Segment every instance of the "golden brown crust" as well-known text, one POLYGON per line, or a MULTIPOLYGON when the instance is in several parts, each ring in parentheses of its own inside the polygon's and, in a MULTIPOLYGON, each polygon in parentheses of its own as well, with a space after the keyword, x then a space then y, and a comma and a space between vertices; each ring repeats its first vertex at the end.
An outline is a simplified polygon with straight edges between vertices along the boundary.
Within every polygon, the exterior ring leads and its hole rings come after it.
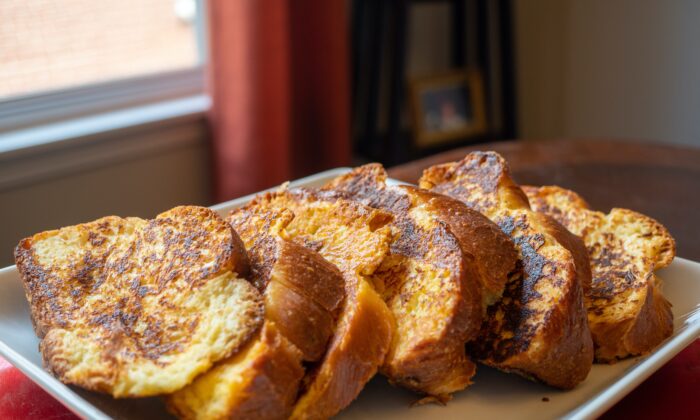
POLYGON ((576 269, 576 275, 582 287, 585 294, 591 287, 591 281, 592 277, 591 270, 591 266, 587 249, 582 239, 568 230, 559 222, 555 219, 546 215, 539 213, 535 213, 532 217, 538 219, 538 224, 549 234, 553 237, 566 249, 570 252, 573 258, 576 269))
POLYGON ((434 166, 425 170, 419 182, 419 187, 459 199, 471 208, 485 215, 493 220, 496 213, 505 209, 524 209, 529 208, 529 203, 524 191, 510 178, 508 164, 501 156, 494 152, 472 152, 459 163, 450 163, 434 166), (459 180, 459 182, 446 182, 451 180, 459 180))
MULTIPOLYGON (((673 315, 671 309, 671 305, 662 294, 656 282, 651 282, 647 291, 647 300, 634 323, 630 328, 624 339, 625 353, 630 354, 646 354, 652 350, 659 344, 673 334, 673 315)), ((619 358, 622 352, 617 351, 615 357, 619 358)))
POLYGON ((338 269, 313 251, 286 239, 285 229, 295 216, 288 210, 254 206, 235 210, 230 213, 228 220, 239 234, 249 253, 252 281, 264 293, 266 329, 249 347, 247 353, 223 362, 197 379, 189 386, 171 397, 170 404, 177 413, 184 413, 190 418, 287 418, 294 407, 304 372, 301 361, 317 361, 322 357, 335 330, 344 296, 344 280, 338 269))
MULTIPOLYGON (((323 188, 334 190, 371 207, 384 209, 395 215, 404 213, 413 207, 424 205, 428 211, 432 212, 436 221, 441 221, 447 224, 452 234, 459 236, 459 245, 468 253, 474 256, 477 261, 477 267, 484 292, 483 297, 488 306, 500 297, 509 274, 514 268, 517 253, 514 249, 512 241, 492 222, 480 213, 470 208, 459 201, 448 196, 412 186, 385 187, 387 176, 386 172, 380 164, 367 164, 332 181, 323 188), (421 203, 411 204, 417 200, 421 203)), ((407 244, 404 248, 410 248, 411 244, 407 244)))
POLYGON ((585 237, 588 231, 597 229, 602 222, 601 213, 592 211, 590 212, 580 211, 584 209, 589 209, 588 203, 580 196, 574 192, 553 186, 542 187, 524 186, 522 188, 530 201, 532 209, 553 218, 568 229, 572 233, 580 237, 585 237))
POLYGON ((393 266, 394 261, 388 260, 389 275, 382 280, 391 287, 386 287, 383 297, 394 313, 397 323, 392 347, 382 369, 391 382, 419 392, 434 396, 444 401, 450 398, 450 394, 466 388, 475 372, 475 364, 466 356, 464 344, 477 336, 482 319, 485 306, 477 262, 473 254, 467 252, 460 242, 460 237, 453 233, 453 227, 459 229, 459 225, 452 226, 441 220, 439 210, 451 208, 458 212, 461 206, 451 206, 443 201, 428 194, 422 194, 415 188, 400 188, 411 201, 411 208, 405 214, 395 213, 400 235, 392 246, 392 254, 402 259, 401 267, 393 266), (424 249, 421 254, 415 253, 417 242, 424 249))
POLYGON ((586 282, 585 257, 575 239, 568 235, 554 222, 531 211, 526 196, 510 177, 507 164, 500 155, 492 152, 476 152, 468 155, 461 161, 427 169, 420 181, 420 186, 458 199, 489 217, 513 240, 519 253, 522 276, 514 276, 507 286, 502 300, 490 308, 479 339, 469 345, 471 353, 485 364, 533 378, 557 387, 570 388, 582 381, 590 370, 593 352, 590 332, 587 326, 582 287, 586 282))
POLYGON ((528 199, 533 210, 546 214, 555 219, 564 226, 570 226, 576 230, 568 229, 573 233, 582 237, 582 232, 577 229, 584 228, 581 222, 576 220, 582 217, 577 210, 590 209, 590 207, 583 197, 572 191, 555 186, 544 186, 540 187, 525 185, 521 187, 528 199))
POLYGON ((259 335, 238 354, 216 366, 189 386, 169 397, 167 401, 168 411, 182 419, 285 419, 289 417, 297 395, 299 384, 304 374, 304 370, 301 364, 301 354, 297 348, 285 339, 272 322, 266 321, 259 335))
POLYGON ((194 207, 176 207, 152 220, 124 219, 112 216, 92 222, 37 234, 20 242, 15 252, 16 262, 23 280, 38 336, 43 339, 40 347, 45 366, 64 382, 122 397, 157 395, 179 389, 215 362, 230 355, 247 342, 262 323, 262 301, 255 289, 233 272, 246 270, 247 257, 236 235, 227 224, 209 209, 194 207))
POLYGON ((343 278, 336 268, 324 260, 316 253, 286 240, 280 250, 280 258, 272 274, 273 280, 265 291, 266 318, 276 323, 285 336, 301 350, 305 361, 317 361, 321 359, 335 330, 344 297, 343 278), (331 300, 332 304, 324 306, 324 302, 314 298, 312 293, 319 283, 341 285, 331 300))
POLYGON ((303 392, 292 414, 292 418, 326 418, 335 415, 355 398, 368 380, 374 375, 386 356, 390 343, 393 326, 392 315, 370 283, 369 278, 380 265, 387 254, 392 235, 388 224, 392 218, 390 214, 376 210, 314 190, 301 189, 283 190, 277 192, 258 196, 245 209, 260 208, 274 210, 288 209, 295 214, 295 219, 284 229, 287 237, 317 252, 340 269, 344 278, 346 296, 335 333, 323 358, 307 375, 303 392))
POLYGON ((558 219, 570 230, 582 236, 591 258, 593 277, 591 288, 587 291, 586 300, 589 322, 596 348, 595 354, 597 362, 613 362, 622 358, 649 352, 673 332, 673 318, 669 303, 661 294, 654 270, 669 265, 675 255, 675 243, 666 229, 658 222, 648 217, 627 209, 614 209, 607 215, 590 209, 584 200, 574 192, 555 186, 543 187, 527 187, 525 190, 532 201, 533 208, 558 219))
POLYGON ((500 361, 489 355, 483 362, 503 370, 513 372, 529 378, 535 379, 556 387, 564 389, 569 389, 573 388, 585 379, 590 371, 593 354, 592 343, 585 316, 571 316, 569 308, 576 308, 583 301, 583 293, 581 287, 573 287, 564 291, 557 305, 552 308, 546 315, 547 326, 540 331, 538 337, 533 337, 532 342, 543 343, 546 347, 538 351, 530 349, 515 354, 506 361, 500 361))
POLYGON ((316 252, 287 239, 284 229, 291 223, 294 217, 288 209, 274 210, 263 207, 250 206, 232 211, 228 220, 244 241, 250 257, 254 284, 265 294, 266 319, 273 321, 284 336, 301 350, 305 361, 317 361, 322 357, 336 324, 344 297, 344 280, 339 270, 316 252))
POLYGON ((458 239, 460 245, 465 252, 474 256, 484 292, 483 296, 485 305, 489 306, 499 300, 502 295, 506 282, 516 267, 518 254, 511 239, 494 223, 480 213, 466 206, 461 202, 445 195, 434 193, 424 189, 402 186, 401 188, 415 190, 417 195, 422 196, 424 201, 429 201, 432 209, 439 215, 438 219, 444 222, 458 239))
POLYGON ((375 274, 375 282, 384 285, 382 296, 394 314, 397 324, 391 349, 382 370, 392 383, 444 399, 452 393, 468 386, 476 368, 465 354, 464 343, 476 338, 488 299, 496 300, 502 292, 509 271, 514 269, 517 255, 512 244, 496 226, 483 216, 456 200, 413 187, 389 187, 385 185, 386 173, 380 164, 370 164, 359 168, 330 182, 324 189, 370 206, 391 212, 395 217, 393 225, 397 235, 391 247, 391 255, 375 274), (493 260, 503 257, 499 264, 493 260))
POLYGON ((392 333, 393 325, 392 313, 366 280, 360 279, 358 285, 350 290, 345 308, 342 313, 338 328, 323 360, 311 373, 307 380, 307 384, 291 415, 291 419, 320 419, 332 417, 352 402, 375 373, 387 354, 392 333))

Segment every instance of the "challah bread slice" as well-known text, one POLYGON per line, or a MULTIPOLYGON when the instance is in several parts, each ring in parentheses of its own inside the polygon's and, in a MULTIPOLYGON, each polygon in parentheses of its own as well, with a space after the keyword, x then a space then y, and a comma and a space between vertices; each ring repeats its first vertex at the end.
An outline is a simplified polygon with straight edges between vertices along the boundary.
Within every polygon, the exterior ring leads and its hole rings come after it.
POLYGON ((380 164, 368 164, 332 181, 322 188, 372 207, 388 211, 394 215, 392 226, 397 233, 390 247, 390 255, 375 273, 373 277, 374 282, 383 286, 380 293, 394 315, 396 326, 390 352, 380 371, 393 383, 437 398, 442 401, 449 399, 450 394, 467 387, 475 371, 475 366, 465 353, 465 343, 476 338, 483 320, 486 306, 500 299, 509 274, 515 270, 517 255, 513 243, 493 222, 455 199, 410 186, 393 187, 386 185, 387 174, 380 164))
POLYGON ((265 321, 262 330, 245 348, 235 355, 216 365, 210 370, 196 378, 193 383, 168 397, 167 408, 180 419, 286 419, 295 401, 304 370, 301 363, 302 353, 282 335, 273 322, 265 321))
POLYGON ((42 339, 40 347, 45 367, 63 382, 121 397, 141 397, 169 393, 184 387, 197 375, 207 370, 216 362, 233 354, 245 345, 262 324, 262 299, 256 289, 239 275, 247 272, 247 257, 241 241, 226 222, 209 209, 184 205, 168 211, 151 220, 110 216, 92 222, 40 233, 21 241, 15 251, 15 259, 22 278, 37 334, 42 339))
POLYGON ((590 255, 592 271, 592 286, 586 296, 589 323, 595 346, 595 357, 597 362, 613 362, 621 358, 648 353, 673 333, 673 317, 670 304, 663 296, 660 289, 660 281, 654 271, 669 265, 675 256, 675 242, 665 227, 650 217, 625 209, 615 208, 608 214, 591 210, 585 200, 572 191, 554 186, 539 187, 523 187, 530 200, 533 209, 555 218, 572 232, 582 237, 590 255))
POLYGON ((513 240, 519 253, 522 276, 515 276, 507 285, 502 300, 490 308, 479 338, 469 345, 471 354, 484 363, 506 371, 514 372, 560 388, 571 388, 585 379, 591 367, 593 356, 593 347, 585 310, 583 291, 590 283, 590 269, 587 253, 581 240, 569 232, 553 219, 531 210, 526 196, 510 176, 507 164, 501 156, 493 152, 475 152, 467 155, 462 161, 435 166, 425 170, 420 181, 421 187, 459 199, 473 209, 479 211, 496 223, 513 240))
POLYGON ((252 281, 263 293, 265 305, 265 325, 262 331, 240 354, 221 362, 211 370, 195 379, 193 384, 172 395, 168 402, 169 409, 181 418, 196 419, 228 418, 283 419, 288 418, 296 401, 304 371, 302 361, 317 361, 323 356, 330 338, 334 331, 344 295, 344 280, 339 270, 315 252, 284 238, 284 228, 293 220, 293 214, 285 209, 247 208, 232 211, 228 220, 241 237, 248 251, 252 281))
POLYGON ((345 283, 345 298, 338 323, 325 355, 307 374, 301 394, 292 413, 292 418, 327 418, 336 414, 354 400, 384 360, 389 349, 394 322, 391 312, 374 288, 370 277, 382 263, 387 254, 392 237, 391 229, 388 225, 392 215, 315 190, 284 188, 276 192, 256 197, 245 209, 289 209, 296 216, 285 229, 286 235, 296 242, 316 251, 340 269, 345 283))
POLYGON ((345 282, 339 269, 325 259, 317 252, 301 245, 288 238, 285 228, 294 220, 294 215, 289 209, 272 209, 252 206, 235 210, 230 213, 228 220, 242 238, 249 253, 253 283, 264 292, 266 319, 276 323, 280 332, 302 352, 304 361, 319 361, 325 352, 330 338, 333 335, 345 295, 345 282))

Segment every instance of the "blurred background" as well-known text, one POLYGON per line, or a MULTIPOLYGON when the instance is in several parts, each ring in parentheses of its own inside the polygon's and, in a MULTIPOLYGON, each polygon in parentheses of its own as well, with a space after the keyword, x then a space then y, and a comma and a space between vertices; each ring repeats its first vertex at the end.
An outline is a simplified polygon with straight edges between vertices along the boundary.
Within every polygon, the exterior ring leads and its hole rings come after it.
POLYGON ((605 0, 412 0, 120 0, 2 0, 0 10, 0 267, 12 263, 12 247, 26 235, 111 214, 150 217, 177 204, 210 205, 330 168, 378 161, 390 166, 463 145, 508 140, 601 138, 700 146, 700 60, 695 43, 700 38, 699 1, 605 0))

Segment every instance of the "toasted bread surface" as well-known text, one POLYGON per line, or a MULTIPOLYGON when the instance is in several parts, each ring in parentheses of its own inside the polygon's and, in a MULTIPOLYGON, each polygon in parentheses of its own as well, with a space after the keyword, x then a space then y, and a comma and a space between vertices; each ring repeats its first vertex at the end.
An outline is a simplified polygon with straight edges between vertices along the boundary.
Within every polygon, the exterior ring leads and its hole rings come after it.
POLYGON ((177 391, 218 361, 232 354, 248 342, 262 324, 262 299, 256 289, 237 274, 247 271, 247 259, 241 241, 228 224, 208 208, 186 206, 172 209, 151 220, 132 218, 107 217, 92 222, 37 234, 20 242, 15 252, 16 263, 23 280, 37 334, 42 339, 40 347, 45 366, 63 382, 121 397, 151 396, 177 391))
POLYGON ((294 217, 290 211, 253 207, 231 211, 228 220, 241 237, 249 254, 252 282, 264 293, 265 311, 265 329, 248 347, 247 353, 222 361, 212 370, 196 378, 193 384, 172 395, 168 402, 171 411, 183 418, 232 418, 281 419, 289 417, 297 397, 304 372, 301 361, 315 361, 321 358, 334 331, 344 295, 344 280, 339 270, 315 252, 284 238, 284 229, 294 217))
POLYGON ((590 209, 585 201, 574 192, 555 186, 540 187, 524 187, 533 208, 558 220, 571 231, 582 237, 590 255, 592 270, 592 284, 586 295, 589 325, 593 335, 596 362, 613 362, 621 358, 647 353, 673 333, 673 317, 670 304, 663 296, 660 290, 660 281, 654 271, 670 264, 675 255, 675 242, 667 230, 658 222, 648 217, 630 210, 615 208, 608 215, 590 209))
POLYGON ((518 250, 522 275, 513 277, 507 285, 502 300, 489 308, 479 339, 469 345, 471 353, 485 364, 533 378, 559 388, 571 388, 586 378, 591 366, 594 351, 587 323, 582 290, 591 282, 585 248, 581 240, 568 232, 554 220, 531 210, 526 196, 510 176, 507 164, 501 156, 493 152, 477 152, 468 154, 462 161, 437 166, 427 169, 420 180, 421 187, 456 198, 493 220, 514 242, 518 250))
POLYGON ((381 294, 397 321, 389 354, 381 370, 392 383, 445 400, 452 393, 468 386, 476 368, 465 352, 465 343, 477 337, 486 306, 500 298, 510 271, 514 271, 517 255, 512 243, 495 224, 457 200, 409 186, 393 187, 386 185, 386 171, 378 164, 370 164, 359 168, 330 182, 323 188, 370 206, 390 212, 394 215, 395 238, 390 247, 390 255, 373 275, 374 284, 381 284, 381 294))
POLYGON ((169 397, 168 408, 174 414, 183 419, 286 419, 296 398, 299 384, 304 374, 304 370, 301 364, 302 355, 299 350, 280 333, 273 322, 266 321, 262 330, 241 352, 217 365, 196 379, 193 383, 169 397))
POLYGON ((302 352, 305 361, 317 361, 322 357, 335 328, 345 294, 345 282, 339 269, 325 259, 317 252, 301 245, 288 238, 285 228, 295 219, 293 213, 286 209, 273 209, 256 206, 233 210, 228 219, 234 228, 241 236, 249 253, 253 281, 260 290, 264 290, 266 319, 275 322, 280 332, 302 352))
POLYGON ((391 215, 350 201, 337 198, 316 190, 298 189, 283 189, 277 192, 258 196, 246 208, 289 209, 296 217, 285 229, 286 234, 296 242, 316 251, 340 269, 345 283, 345 296, 338 323, 327 350, 322 359, 307 373, 301 395, 292 413, 292 418, 327 418, 333 416, 355 399, 365 384, 375 373, 386 357, 391 340, 394 321, 391 312, 375 290, 369 278, 381 264, 387 254, 392 235, 390 227, 391 215))

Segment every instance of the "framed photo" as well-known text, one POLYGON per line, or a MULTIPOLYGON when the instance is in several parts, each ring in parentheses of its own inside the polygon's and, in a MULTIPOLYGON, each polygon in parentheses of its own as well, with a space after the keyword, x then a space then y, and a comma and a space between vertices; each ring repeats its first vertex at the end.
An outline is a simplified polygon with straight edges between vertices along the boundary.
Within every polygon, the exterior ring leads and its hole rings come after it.
POLYGON ((455 73, 438 76, 416 79, 411 82, 411 88, 414 129, 416 144, 419 148, 425 148, 442 145, 454 140, 463 139, 487 133, 487 124, 485 112, 485 103, 483 86, 480 74, 474 70, 463 70, 455 73))

